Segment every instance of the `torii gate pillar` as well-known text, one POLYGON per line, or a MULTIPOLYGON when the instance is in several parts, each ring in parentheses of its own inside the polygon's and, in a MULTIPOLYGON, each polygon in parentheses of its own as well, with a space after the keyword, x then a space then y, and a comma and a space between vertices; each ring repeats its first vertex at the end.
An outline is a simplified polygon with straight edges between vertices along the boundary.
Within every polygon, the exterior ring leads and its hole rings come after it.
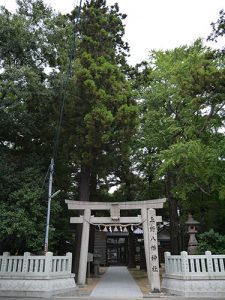
POLYGON ((84 212, 84 217, 83 224, 81 241, 80 258, 79 262, 78 279, 78 284, 80 285, 84 285, 86 282, 87 264, 88 254, 89 238, 90 226, 90 222, 91 210, 89 209, 85 209, 84 212))

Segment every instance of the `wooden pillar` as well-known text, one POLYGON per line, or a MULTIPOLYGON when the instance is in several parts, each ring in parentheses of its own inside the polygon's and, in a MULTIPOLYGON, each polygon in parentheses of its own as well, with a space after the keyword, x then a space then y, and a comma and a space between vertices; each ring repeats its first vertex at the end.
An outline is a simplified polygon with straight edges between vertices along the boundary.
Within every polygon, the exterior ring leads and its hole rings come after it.
POLYGON ((148 215, 147 220, 148 218, 149 238, 149 261, 150 265, 151 285, 151 292, 154 293, 159 293, 160 291, 160 282, 159 265, 158 246, 157 233, 157 229, 156 216, 155 209, 149 209, 148 211, 148 215))
POLYGON ((81 241, 80 258, 79 262, 78 279, 78 284, 81 285, 85 285, 86 281, 87 265, 88 253, 89 239, 90 223, 91 210, 89 209, 85 209, 84 212, 83 225, 81 241))
POLYGON ((143 224, 143 231, 144 243, 145 253, 146 265, 147 269, 148 281, 149 285, 151 285, 151 277, 150 268, 149 245, 148 227, 148 219, 147 208, 142 208, 141 211, 142 220, 143 224))

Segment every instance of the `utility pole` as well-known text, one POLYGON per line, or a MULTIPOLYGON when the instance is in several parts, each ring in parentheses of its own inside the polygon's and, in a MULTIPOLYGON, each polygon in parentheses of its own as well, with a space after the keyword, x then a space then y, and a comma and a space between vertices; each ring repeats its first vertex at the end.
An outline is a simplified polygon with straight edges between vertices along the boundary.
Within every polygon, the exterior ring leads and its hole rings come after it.
POLYGON ((47 216, 46 227, 45 238, 44 253, 46 254, 48 252, 48 248, 49 230, 50 218, 51 208, 52 190, 53 177, 54 167, 54 160, 53 158, 51 159, 50 168, 49 182, 48 197, 48 203, 47 216))

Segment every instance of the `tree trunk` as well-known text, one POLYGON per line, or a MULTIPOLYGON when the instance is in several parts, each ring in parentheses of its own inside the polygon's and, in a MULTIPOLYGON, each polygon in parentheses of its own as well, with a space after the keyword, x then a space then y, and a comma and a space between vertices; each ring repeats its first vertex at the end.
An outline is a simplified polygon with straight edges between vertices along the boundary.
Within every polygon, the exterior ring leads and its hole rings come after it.
POLYGON ((94 202, 98 201, 97 196, 97 176, 96 172, 92 171, 90 175, 90 194, 89 201, 94 202))
POLYGON ((170 173, 168 173, 166 179, 166 192, 169 205, 170 225, 170 233, 171 253, 174 254, 179 254, 180 249, 179 244, 179 221, 177 209, 178 208, 177 204, 177 200, 175 198, 172 193, 172 189, 175 185, 175 182, 172 174, 170 173))
POLYGON ((90 167, 85 165, 82 165, 81 168, 80 182, 79 195, 79 201, 89 201, 90 193, 90 167))

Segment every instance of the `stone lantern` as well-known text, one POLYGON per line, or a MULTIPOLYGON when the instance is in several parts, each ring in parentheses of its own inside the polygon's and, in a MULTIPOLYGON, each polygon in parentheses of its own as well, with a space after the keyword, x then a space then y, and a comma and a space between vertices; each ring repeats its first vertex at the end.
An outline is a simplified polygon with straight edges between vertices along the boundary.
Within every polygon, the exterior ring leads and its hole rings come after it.
POLYGON ((193 219, 192 215, 189 212, 188 219, 185 223, 188 227, 188 229, 189 239, 187 252, 191 255, 196 253, 198 242, 195 235, 196 235, 197 231, 198 232, 196 228, 199 224, 199 222, 193 219))

